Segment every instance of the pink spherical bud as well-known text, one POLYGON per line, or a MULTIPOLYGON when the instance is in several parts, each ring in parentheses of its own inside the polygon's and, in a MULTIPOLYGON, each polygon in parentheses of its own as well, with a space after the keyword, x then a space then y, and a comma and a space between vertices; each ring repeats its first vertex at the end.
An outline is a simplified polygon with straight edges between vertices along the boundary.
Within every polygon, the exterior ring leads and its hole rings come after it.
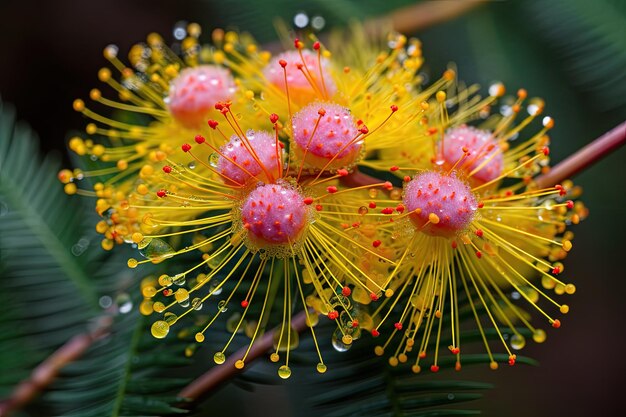
POLYGON ((304 197, 296 190, 288 186, 280 184, 268 184, 259 186, 250 193, 244 201, 241 210, 241 220, 251 242, 255 245, 265 248, 272 245, 292 244, 298 241, 304 230, 307 223, 309 209, 304 202, 304 197))
POLYGON ((315 102, 305 107, 293 116, 292 123, 296 154, 301 158, 305 156, 305 162, 316 168, 323 168, 332 160, 326 169, 335 169, 354 164, 359 156, 362 146, 362 140, 354 140, 359 133, 355 122, 349 109, 336 104, 315 102), (326 110, 322 113, 318 112, 320 109, 326 110), (303 154, 306 149, 306 156, 303 154))
POLYGON ((232 76, 228 69, 211 65, 205 65, 192 68, 187 68, 181 71, 179 75, 170 82, 169 94, 165 101, 174 119, 187 128, 195 129, 205 123, 211 110, 217 102, 230 100, 236 87, 232 76))
POLYGON ((279 54, 271 60, 263 72, 268 81, 285 92, 285 71, 287 76, 287 82, 289 90, 290 99, 300 104, 304 104, 324 93, 324 86, 328 97, 332 97, 337 91, 336 85, 328 69, 328 63, 326 59, 322 57, 322 70, 323 74, 320 73, 317 54, 307 49, 301 49, 302 59, 298 51, 290 51, 279 54), (314 79, 314 88, 303 72, 308 70, 310 76, 314 79))
MULTIPOLYGON (((275 138, 273 134, 263 131, 254 131, 250 130, 245 134, 249 145, 237 135, 233 135, 230 139, 229 142, 220 148, 221 154, 218 159, 217 166, 218 171, 223 175, 225 180, 230 180, 239 184, 244 184, 252 179, 268 181, 266 171, 274 175, 278 172, 278 166, 276 144, 275 138), (254 150, 254 155, 250 152, 254 150)), ((282 150, 278 150, 278 155, 282 157, 282 150)))
POLYGON ((417 229, 435 236, 451 237, 467 228, 473 219, 477 208, 477 202, 468 185, 457 178, 454 174, 448 175, 433 171, 420 174, 405 185, 403 204, 410 213, 409 217, 417 229))
POLYGON ((476 169, 480 167, 471 177, 474 182, 480 184, 488 182, 500 176, 503 170, 503 154, 498 145, 491 132, 465 125, 461 125, 445 132, 444 140, 443 159, 446 167, 451 167, 457 164, 457 169, 467 175, 476 169), (461 162, 457 163, 462 158, 461 162))

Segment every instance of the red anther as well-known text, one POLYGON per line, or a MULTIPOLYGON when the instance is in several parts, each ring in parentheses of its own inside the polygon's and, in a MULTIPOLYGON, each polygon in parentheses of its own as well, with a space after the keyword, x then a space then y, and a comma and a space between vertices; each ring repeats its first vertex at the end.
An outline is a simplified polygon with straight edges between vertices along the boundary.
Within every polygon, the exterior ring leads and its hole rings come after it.
POLYGON ((559 196, 565 196, 567 193, 568 192, 564 189, 561 189, 559 192, 559 196))
POLYGON ((221 102, 217 102, 214 107, 218 110, 222 110, 224 107, 224 103, 221 102))
POLYGON ((516 365, 515 364, 516 360, 516 356, 514 355, 510 355, 512 356, 509 356, 508 362, 510 366, 516 365))
POLYGON ((346 297, 350 296, 351 294, 351 290, 348 286, 344 286, 342 289, 342 294, 346 297))
POLYGON ((378 295, 372 292, 371 294, 370 292, 370 299, 373 301, 377 301, 379 299, 378 295))
POLYGON ((347 176, 349 174, 348 170, 344 169, 338 169, 336 174, 342 177, 347 176))
POLYGON ((279 117, 277 114, 273 113, 269 116, 270 121, 274 124, 278 121, 279 117))
POLYGON ((250 223, 246 222, 247 223, 244 223, 243 227, 248 230, 249 230, 251 226, 250 223))
POLYGON ((318 205, 315 206, 315 209, 318 211, 322 211, 323 207, 323 206, 318 204, 318 205))
POLYGON ((478 204, 478 208, 483 208, 484 206, 484 202, 479 202, 478 204))
POLYGON ((398 205, 395 210, 399 213, 403 213, 405 209, 405 206, 402 204, 398 204, 398 205))
POLYGON ((337 311, 333 310, 332 310, 328 312, 327 317, 331 320, 335 320, 339 315, 337 311))
POLYGON ((386 181, 383 185, 384 186, 381 186, 387 190, 391 191, 393 189, 393 185, 390 181, 386 181))
POLYGON ((478 237, 483 237, 483 233, 484 234, 482 230, 483 229, 477 229, 475 233, 478 237))
POLYGON ((395 105, 391 105, 390 108, 392 112, 394 112, 398 111, 398 106, 394 104, 395 105))
POLYGON ((191 148, 191 145, 186 143, 181 146, 181 148, 184 152, 188 152, 191 148))
POLYGON ((419 353, 418 356, 421 359, 427 358, 425 357, 427 356, 425 351, 423 351, 419 353))
POLYGON ((552 323, 552 327, 556 328, 560 328, 561 324, 560 320, 559 319, 555 319, 552 323))
POLYGON ((227 107, 223 107, 220 111, 221 113, 225 115, 229 112, 229 108, 227 107))
POLYGON ((568 200, 566 204, 567 208, 569 209, 573 209, 574 207, 574 202, 572 200, 568 200))
POLYGON ((402 323, 398 322, 394 323, 394 327, 398 330, 401 330, 402 328, 402 323))
POLYGON ((476 251, 476 255, 478 259, 479 257, 479 260, 482 256, 482 253, 480 251, 476 251))
POLYGON ((545 156, 548 156, 550 152, 548 147, 543 147, 542 152, 545 156))
POLYGON ((295 38, 294 41, 294 45, 296 49, 299 49, 303 48, 304 45, 303 44, 298 38, 295 38))
POLYGON ((354 222, 353 224, 352 222, 352 227, 354 228, 358 228, 360 225, 360 223, 358 222, 354 222))
POLYGON ((170 172, 171 174, 172 168, 172 167, 167 165, 162 168, 164 172, 169 174, 170 172))
POLYGON ((561 271, 560 267, 557 266, 552 269, 552 274, 557 275, 561 273, 561 271))
POLYGON ((394 210, 393 208, 388 207, 381 210, 382 215, 383 214, 392 214, 394 210))
POLYGON ((370 202, 369 204, 369 208, 374 209, 377 207, 376 203, 374 202, 370 202))
POLYGON ((321 45, 319 41, 315 41, 317 42, 314 42, 313 47, 314 50, 319 50, 321 46, 321 45))
POLYGON ((463 146, 462 149, 463 153, 467 154, 469 153, 469 149, 467 147, 463 146))
POLYGON ((431 365, 430 370, 433 372, 438 372, 439 370, 439 366, 435 365, 431 365))
POLYGON ((558 190, 562 190, 563 188, 563 186, 559 184, 557 184, 553 187, 558 190))
POLYGON ((460 353, 460 348, 456 347, 450 346, 450 348, 449 348, 452 354, 456 355, 460 353))
POLYGON ((156 192, 158 193, 156 193, 158 197, 162 198, 166 196, 167 194, 166 190, 162 189, 158 191, 156 192))
POLYGON ((356 320, 353 320, 351 325, 352 325, 353 328, 355 328, 359 326, 359 324, 358 320, 354 319, 356 320))
POLYGON ((364 122, 360 119, 359 118, 356 122, 357 126, 361 126, 364 122))
POLYGON ((431 127, 427 129, 427 133, 430 135, 434 134, 438 132, 438 128, 434 127, 431 127))
POLYGON ((371 335, 374 337, 378 337, 380 334, 380 332, 375 328, 371 330, 371 335))
POLYGON ((350 227, 350 225, 346 223, 341 223, 341 227, 344 229, 346 229, 350 227))
POLYGON ((240 301, 242 302, 240 303, 241 307, 246 308, 249 304, 250 303, 246 300, 242 300, 244 301, 240 301))
POLYGON ((302 63, 296 63, 296 67, 298 70, 302 70, 303 68, 304 67, 302 63))
POLYGON ((326 188, 327 192, 332 194, 337 192, 337 187, 335 186, 329 186, 326 188))
POLYGON ((408 176, 404 176, 403 181, 406 182, 412 181, 411 180, 410 176, 406 175, 408 176))
POLYGON ((505 193, 506 196, 509 197, 513 195, 514 195, 513 191, 509 190, 508 189, 505 193))
POLYGON ((460 371, 461 369, 461 364, 458 360, 455 364, 455 369, 456 371, 460 371))
POLYGON ((364 135, 370 132, 369 131, 369 130, 367 126, 366 125, 362 125, 359 129, 359 132, 364 135))
POLYGON ((458 248, 457 247, 457 243, 454 239, 451 243, 451 247, 454 249, 458 248))
POLYGON ((204 143, 206 139, 201 135, 196 135, 195 138, 194 137, 196 143, 200 144, 204 143))
POLYGON ((211 119, 209 119, 207 123, 212 129, 216 129, 219 123, 215 120, 211 119))
POLYGON ((313 203, 314 199, 311 197, 307 197, 303 199, 303 202, 307 205, 311 205, 313 203))
POLYGON ((375 248, 378 248, 381 244, 382 242, 379 240, 375 240, 372 242, 372 246, 375 248))
POLYGON ((164 290, 162 291, 164 292, 162 292, 164 296, 171 296, 169 295, 173 294, 173 290, 168 288, 164 290))
POLYGON ((287 66, 287 62, 285 60, 281 59, 280 61, 279 59, 279 65, 283 68, 285 68, 287 66))
POLYGON ((318 111, 318 115, 323 116, 321 117, 325 116, 326 112, 325 109, 321 108, 318 111))
POLYGON ((398 169, 399 171, 399 167, 395 165, 391 167, 390 166, 390 171, 393 172, 397 171, 398 169))

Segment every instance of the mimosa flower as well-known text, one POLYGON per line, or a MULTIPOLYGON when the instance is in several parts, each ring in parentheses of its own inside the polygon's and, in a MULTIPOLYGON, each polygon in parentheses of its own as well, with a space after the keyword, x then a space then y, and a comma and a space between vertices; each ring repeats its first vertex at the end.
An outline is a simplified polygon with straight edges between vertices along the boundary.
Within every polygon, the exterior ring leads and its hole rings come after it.
MULTIPOLYGON (((518 306, 516 300, 523 300, 555 329, 562 324, 554 313, 566 314, 570 308, 545 291, 552 288, 558 294, 574 294, 575 285, 561 281, 560 274, 565 270, 561 261, 571 249, 573 234, 565 229, 587 215, 584 206, 569 199, 580 193, 568 183, 543 189, 535 188, 531 177, 547 168, 548 144, 546 133, 555 124, 550 117, 543 118, 543 128, 524 142, 516 137, 538 112, 533 108, 529 117, 516 126, 512 117, 503 117, 490 131, 462 125, 453 129, 446 125, 447 117, 442 118, 441 128, 432 132, 441 136, 434 140, 429 168, 392 167, 391 171, 404 176, 405 186, 400 210, 388 207, 393 201, 376 199, 372 201, 390 219, 377 223, 378 229, 388 229, 387 242, 397 248, 396 266, 381 285, 395 290, 395 296, 378 307, 374 315, 373 336, 387 332, 386 341, 375 349, 380 356, 391 349, 390 364, 409 361, 410 352, 414 352, 413 371, 420 372, 423 361, 429 361, 431 371, 438 371, 443 343, 456 358, 456 370, 461 368, 460 314, 469 306, 494 370, 498 367, 484 326, 492 327, 512 366, 517 356, 512 352, 525 346, 525 338, 518 325, 526 327, 536 342, 543 342, 547 336, 543 329, 532 324, 527 313, 518 306), (418 171, 414 177, 407 175, 409 170, 418 171)), ((527 95, 521 90, 517 108, 527 95)), ((438 94, 440 101, 446 97, 438 94)))

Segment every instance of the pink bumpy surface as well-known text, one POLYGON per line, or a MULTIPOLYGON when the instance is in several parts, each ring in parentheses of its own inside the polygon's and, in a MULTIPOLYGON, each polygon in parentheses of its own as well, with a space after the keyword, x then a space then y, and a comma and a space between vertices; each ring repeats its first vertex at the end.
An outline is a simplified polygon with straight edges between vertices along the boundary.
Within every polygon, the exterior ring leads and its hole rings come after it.
MULTIPOLYGON (((250 146, 246 146, 239 136, 234 135, 230 138, 229 142, 220 148, 222 155, 218 158, 217 169, 228 179, 240 184, 244 184, 255 177, 258 179, 269 181, 264 171, 259 163, 250 152, 249 147, 253 150, 257 158, 269 173, 276 176, 278 169, 278 164, 276 148, 276 141, 273 134, 265 131, 255 131, 249 130, 246 135, 250 146)), ((282 149, 279 150, 278 156, 282 156, 282 149)))
POLYGON ((197 128, 206 122, 210 111, 218 101, 228 101, 233 95, 235 88, 234 80, 228 69, 210 65, 183 69, 178 76, 170 83, 169 95, 166 100, 169 111, 178 122, 189 128, 197 128))
POLYGON ((461 162, 456 166, 468 174, 483 164, 485 165, 470 177, 479 183, 486 183, 500 176, 503 169, 503 155, 493 137, 491 132, 464 125, 447 130, 444 137, 444 149, 443 156, 446 166, 451 167, 464 155, 463 146, 469 151, 469 155, 461 162))
POLYGON ((322 57, 322 74, 320 73, 317 53, 304 49, 306 50, 302 50, 303 61, 298 51, 290 51, 281 53, 272 59, 264 70, 264 74, 268 81, 281 89, 285 91, 284 69, 280 66, 279 61, 283 60, 288 64, 285 68, 287 75, 287 81, 290 92, 295 98, 306 91, 313 93, 313 88, 303 73, 297 66, 306 64, 306 68, 302 67, 304 71, 308 71, 315 81, 315 84, 320 92, 324 92, 323 86, 325 84, 327 96, 331 97, 336 93, 337 88, 327 68, 328 64, 326 59, 322 57), (325 83, 323 84, 321 74, 325 83))
POLYGON ((251 240, 260 244, 282 244, 293 243, 298 239, 305 227, 307 220, 307 207, 301 194, 294 189, 278 184, 269 184, 259 186, 248 195, 243 204, 241 212, 243 225, 248 231, 248 235, 251 240))
POLYGON ((421 230, 436 236, 450 237, 465 229, 473 219, 477 206, 477 202, 468 185, 454 176, 431 171, 420 174, 406 184, 403 202, 409 212, 411 221, 421 230), (439 217, 439 224, 428 223, 430 213, 433 213, 439 217), (415 213, 415 209, 420 209, 420 213, 415 213))
POLYGON ((304 150, 308 148, 309 153, 322 158, 330 159, 337 155, 337 160, 350 156, 357 157, 362 145, 362 141, 351 142, 358 134, 357 126, 349 109, 336 104, 315 102, 305 107, 293 116, 293 138, 297 146, 304 150), (319 117, 320 108, 325 111, 326 115, 322 116, 316 130, 315 125, 319 117), (315 129, 315 134, 311 137, 315 129))

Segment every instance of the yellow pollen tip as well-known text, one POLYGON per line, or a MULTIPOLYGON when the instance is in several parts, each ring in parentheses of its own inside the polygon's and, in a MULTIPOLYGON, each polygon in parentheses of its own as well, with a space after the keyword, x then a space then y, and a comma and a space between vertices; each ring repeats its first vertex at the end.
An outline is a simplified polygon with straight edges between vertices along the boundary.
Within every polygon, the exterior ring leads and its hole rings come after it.
POLYGON ((569 311, 569 306, 564 304, 565 305, 561 305, 560 310, 561 313, 563 314, 567 314, 569 311))
POLYGON ((129 258, 127 262, 127 266, 130 268, 136 268, 138 264, 138 262, 137 260, 133 258, 129 258))
POLYGON ((381 346, 376 346, 374 350, 374 353, 378 356, 382 356, 384 353, 384 348, 381 346))
POLYGON ((75 99, 73 103, 73 108, 75 111, 80 112, 84 111, 85 107, 84 101, 80 99, 75 99))
POLYGON ((140 243, 144 238, 143 234, 139 233, 140 232, 136 232, 132 234, 131 239, 132 239, 134 243, 140 243))
POLYGON ((196 333, 195 338, 195 339, 198 343, 202 343, 205 339, 205 336, 201 333, 196 333))
POLYGON ((571 251, 572 245, 571 241, 567 240, 564 240, 562 243, 562 248, 567 252, 571 251))
POLYGON ((445 101, 446 99, 446 93, 442 91, 438 91, 436 94, 436 97, 437 101, 441 103, 445 101))
POLYGON ((392 289, 389 289, 385 290, 385 297, 389 298, 393 296, 394 295, 394 291, 392 289))
POLYGON ((439 217, 434 213, 430 213, 428 216, 429 220, 430 223, 434 224, 438 224, 440 221, 439 217))
POLYGON ((235 363, 235 368, 239 369, 243 369, 245 365, 244 361, 242 360, 237 360, 235 363))
POLYGON ((491 370, 497 370, 499 366, 497 362, 493 361, 492 363, 491 361, 489 366, 491 370))

